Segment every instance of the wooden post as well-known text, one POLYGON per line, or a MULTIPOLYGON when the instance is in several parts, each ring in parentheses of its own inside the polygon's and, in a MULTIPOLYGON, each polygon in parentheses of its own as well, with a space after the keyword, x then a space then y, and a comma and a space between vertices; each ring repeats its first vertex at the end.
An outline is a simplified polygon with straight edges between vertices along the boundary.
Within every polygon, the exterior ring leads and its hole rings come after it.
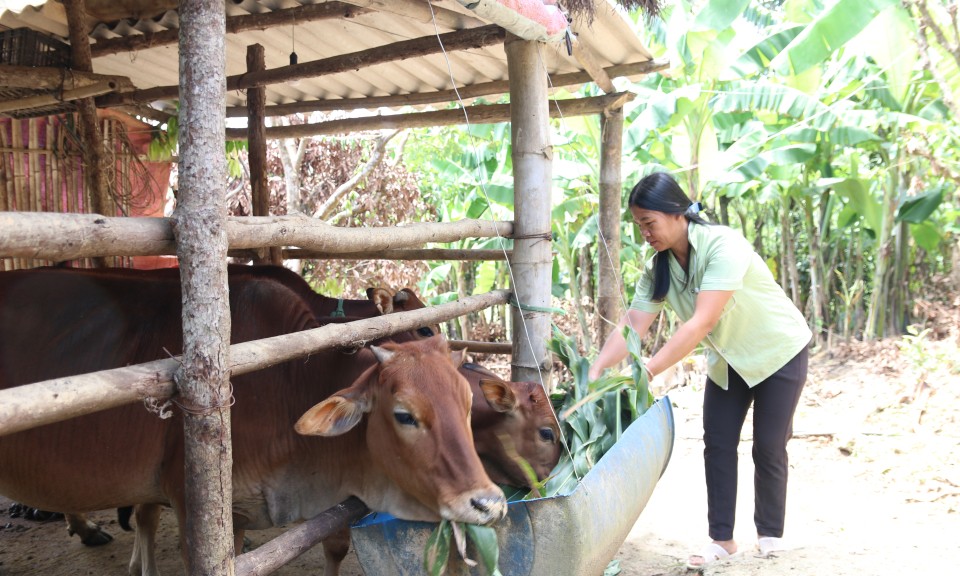
MULTIPOLYGON (((109 192, 109 186, 104 159, 103 140, 94 99, 90 97, 80 99, 76 101, 83 142, 83 165, 84 183, 91 201, 90 211, 105 216, 116 216, 116 210, 109 192)), ((72 68, 84 72, 93 72, 91 51, 86 26, 86 12, 84 0, 65 0, 63 4, 66 12, 71 48, 72 68)), ((95 258, 91 260, 95 267, 106 266, 106 258, 95 258)))
POLYGON ((175 378, 184 405, 191 408, 184 410, 185 462, 185 501, 188 512, 185 524, 187 573, 196 576, 233 576, 232 465, 230 416, 229 351, 231 324, 227 293, 226 175, 224 117, 225 99, 225 6, 222 0, 182 0, 180 4, 180 133, 180 194, 173 225, 183 284, 183 320, 184 350, 181 366, 175 378))
MULTIPOLYGON (((270 191, 267 183, 265 121, 264 113, 266 101, 264 86, 247 89, 249 162, 253 216, 269 216, 269 201, 270 191)), ((261 44, 248 45, 247 54, 247 67, 248 73, 265 70, 265 51, 261 44)), ((258 250, 257 263, 283 264, 279 246, 258 250)))
POLYGON ((601 144, 599 206, 599 225, 600 235, 597 256, 599 266, 597 300, 598 332, 598 343, 605 343, 623 313, 620 272, 621 222, 621 199, 622 177, 621 173, 622 137, 624 117, 622 108, 605 111, 601 116, 601 144))
POLYGON ((509 35, 505 43, 510 84, 512 157, 514 174, 515 213, 513 254, 510 260, 513 272, 515 299, 523 309, 513 307, 511 312, 513 345, 512 380, 539 382, 549 387, 552 362, 547 356, 546 339, 550 336, 551 320, 549 312, 541 311, 551 305, 552 236, 551 221, 552 148, 550 144, 547 76, 538 56, 538 44, 509 35))

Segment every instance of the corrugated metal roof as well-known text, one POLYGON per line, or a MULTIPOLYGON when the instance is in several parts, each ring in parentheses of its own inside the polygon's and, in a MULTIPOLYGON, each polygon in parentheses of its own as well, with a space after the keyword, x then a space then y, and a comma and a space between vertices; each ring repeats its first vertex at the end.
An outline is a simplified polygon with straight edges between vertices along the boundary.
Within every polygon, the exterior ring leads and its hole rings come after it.
MULTIPOLYGON (((267 105, 322 99, 357 98, 448 90, 455 87, 507 79, 507 63, 503 45, 497 44, 483 48, 450 52, 380 64, 356 70, 265 87, 267 105)), ((300 63, 317 60, 452 31, 450 26, 400 14, 403 0, 390 0, 390 12, 373 9, 353 17, 314 21, 226 35, 227 76, 245 73, 247 45, 258 43, 264 45, 267 69, 289 65, 291 52, 296 52, 300 63)), ((652 56, 633 31, 627 17, 608 0, 599 0, 593 25, 575 21, 571 25, 581 44, 593 52, 598 64, 604 67, 650 60, 652 56)), ((178 81, 178 60, 176 43, 128 52, 96 57, 93 62, 95 73, 128 77, 138 89, 176 85, 178 81)), ((51 0, 40 6, 23 8, 19 13, 8 11, 0 15, 0 26, 12 28, 25 26, 66 40, 67 28, 63 5, 51 0)), ((102 40, 176 29, 180 21, 175 11, 166 11, 152 18, 111 22, 91 22, 91 37, 102 40)), ((544 69, 551 74, 577 72, 583 67, 566 53, 564 42, 543 43, 540 52, 544 69)), ((227 2, 227 17, 264 13, 302 5, 290 0, 231 0, 227 2)), ((434 10, 449 16, 462 15, 462 22, 488 24, 455 0, 440 0, 432 3, 434 10)), ((228 106, 241 106, 246 103, 243 91, 230 91, 227 96, 228 106)), ((423 13, 422 6, 410 0, 410 14, 423 13)), ((353 0, 356 4, 383 5, 375 0, 353 0)), ((153 104, 169 108, 170 102, 153 104)))

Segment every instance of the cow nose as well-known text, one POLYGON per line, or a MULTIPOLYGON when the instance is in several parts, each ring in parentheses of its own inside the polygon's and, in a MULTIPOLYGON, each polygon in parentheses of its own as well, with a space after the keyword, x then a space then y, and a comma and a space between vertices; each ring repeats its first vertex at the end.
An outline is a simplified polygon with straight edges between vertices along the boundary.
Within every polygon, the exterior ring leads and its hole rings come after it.
POLYGON ((470 503, 475 510, 485 515, 490 515, 496 512, 502 517, 504 512, 502 504, 502 498, 487 496, 477 496, 470 499, 470 503))

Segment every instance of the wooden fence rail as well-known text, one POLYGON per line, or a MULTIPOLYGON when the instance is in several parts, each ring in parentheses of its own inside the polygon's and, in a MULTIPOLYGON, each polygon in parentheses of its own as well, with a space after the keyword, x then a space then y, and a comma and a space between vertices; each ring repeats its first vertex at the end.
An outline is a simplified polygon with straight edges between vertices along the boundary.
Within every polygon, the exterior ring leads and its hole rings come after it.
MULTIPOLYGON (((173 377, 179 365, 177 357, 132 366, 49 380, 0 391, 0 436, 150 398, 167 399, 175 392, 173 377)), ((343 324, 334 324, 300 332, 232 345, 230 349, 230 371, 232 375, 240 375, 304 356, 324 348, 361 345, 377 338, 425 325, 438 323, 508 301, 510 291, 495 290, 482 294, 466 297, 458 301, 412 311, 390 314, 343 324)))
POLYGON ((307 551, 312 547, 337 531, 348 526, 370 512, 364 503, 352 496, 312 518, 290 529, 254 550, 236 557, 235 562, 235 576, 261 576, 272 573, 307 551))
MULTIPOLYGON (((0 212, 0 258, 6 257, 61 261, 86 257, 166 255, 176 254, 172 218, 150 218, 106 217, 94 214, 61 214, 37 212, 0 212)), ((297 246, 304 249, 338 253, 420 247, 429 242, 453 242, 465 238, 512 237, 514 223, 507 221, 471 220, 436 223, 417 223, 391 227, 369 228, 342 228, 303 216, 272 216, 268 217, 230 217, 226 223, 230 249, 246 249, 279 246, 297 246)))

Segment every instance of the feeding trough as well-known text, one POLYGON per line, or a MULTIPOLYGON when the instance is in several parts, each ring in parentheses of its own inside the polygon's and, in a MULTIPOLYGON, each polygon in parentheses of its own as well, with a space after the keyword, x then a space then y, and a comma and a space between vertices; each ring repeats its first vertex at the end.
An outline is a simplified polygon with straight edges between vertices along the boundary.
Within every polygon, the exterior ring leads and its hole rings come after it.
MULTIPOLYGON (((500 549, 499 568, 502 574, 512 576, 554 576, 558 574, 599 575, 613 558, 644 508, 667 465, 674 445, 675 426, 669 397, 664 397, 653 404, 644 414, 631 424, 613 446, 569 493, 545 498, 510 502, 507 517, 495 525, 500 549)), ((424 572, 424 555, 427 540, 435 525, 430 523, 403 521, 384 514, 371 514, 353 526, 352 539, 361 566, 366 576, 421 576, 424 572)), ((483 568, 469 568, 452 552, 447 575, 483 575, 483 568)), ((468 545, 468 555, 476 560, 478 554, 468 545)))

